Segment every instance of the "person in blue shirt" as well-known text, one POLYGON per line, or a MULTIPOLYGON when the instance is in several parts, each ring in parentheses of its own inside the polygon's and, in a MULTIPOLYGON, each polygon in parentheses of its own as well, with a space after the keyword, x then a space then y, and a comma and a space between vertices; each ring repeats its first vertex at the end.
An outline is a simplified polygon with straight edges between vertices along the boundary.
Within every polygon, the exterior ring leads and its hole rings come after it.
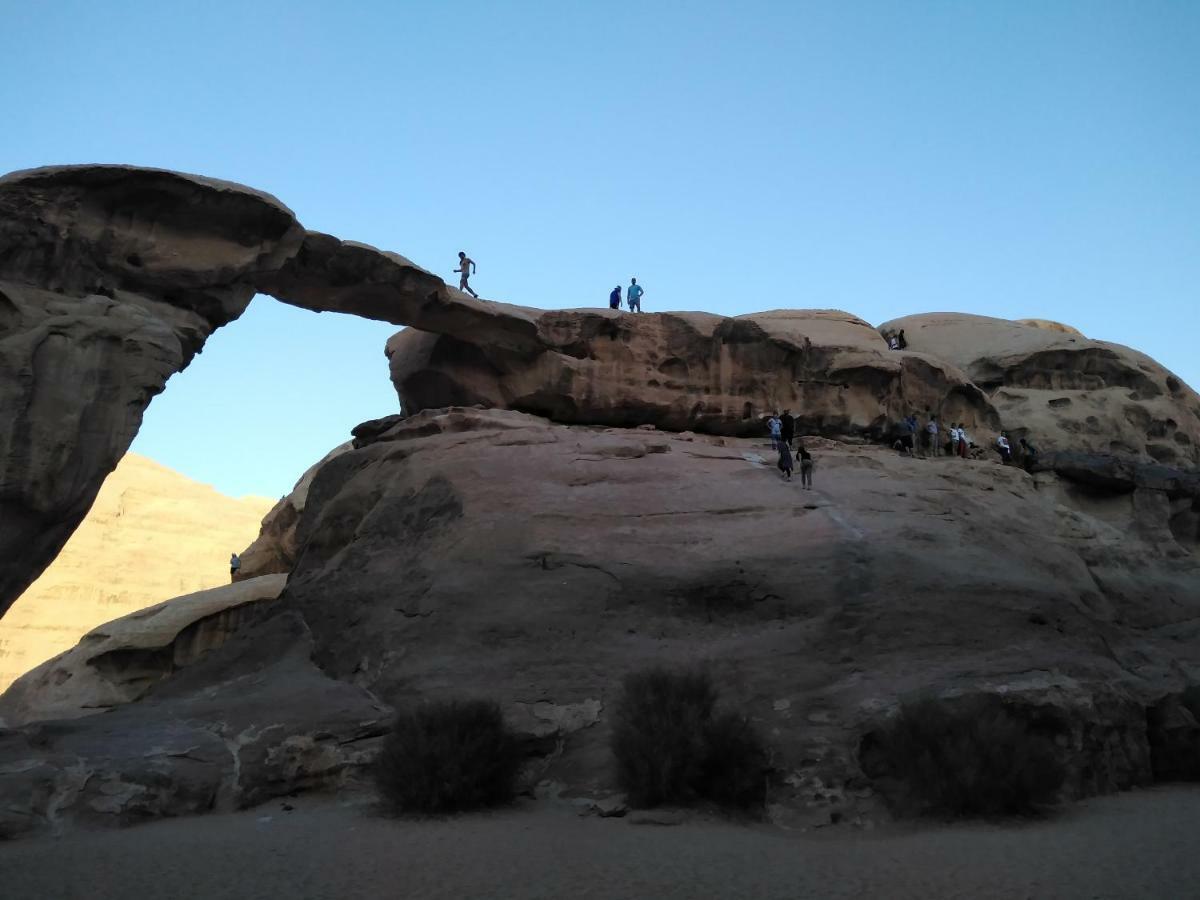
POLYGON ((621 303, 621 287, 617 285, 610 294, 609 303, 610 309, 619 310, 621 303))
POLYGON ((640 299, 644 292, 642 287, 638 285, 635 278, 631 278, 631 283, 626 292, 628 306, 631 312, 641 312, 640 303, 640 299))

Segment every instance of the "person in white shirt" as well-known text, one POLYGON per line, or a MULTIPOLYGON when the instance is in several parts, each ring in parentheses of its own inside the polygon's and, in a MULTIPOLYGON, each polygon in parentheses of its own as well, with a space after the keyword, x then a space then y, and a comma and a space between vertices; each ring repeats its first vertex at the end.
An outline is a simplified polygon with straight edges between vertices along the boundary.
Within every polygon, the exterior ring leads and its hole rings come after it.
POLYGON ((939 442, 939 427, 936 415, 931 415, 928 423, 926 426, 927 440, 930 447, 931 453, 935 457, 941 455, 941 448, 939 442))
POLYGON ((958 438, 957 451, 959 456, 965 459, 969 457, 969 439, 963 423, 960 423, 958 431, 958 438))
POLYGON ((1011 461, 1012 457, 1011 447, 1007 437, 1006 432, 1002 431, 997 439, 997 448, 1003 463, 1006 465, 1011 461))

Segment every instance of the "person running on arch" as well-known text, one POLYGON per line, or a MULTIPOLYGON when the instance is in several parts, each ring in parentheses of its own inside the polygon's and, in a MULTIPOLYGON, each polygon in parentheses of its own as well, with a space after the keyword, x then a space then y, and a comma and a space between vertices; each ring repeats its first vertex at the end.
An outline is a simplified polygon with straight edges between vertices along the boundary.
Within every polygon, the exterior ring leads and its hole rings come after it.
POLYGON ((641 312, 640 300, 644 292, 643 288, 636 283, 636 278, 631 278, 631 283, 626 292, 628 307, 631 312, 641 312))
POLYGON ((453 271, 460 273, 460 282, 459 289, 468 293, 473 297, 478 299, 478 294, 468 285, 468 279, 476 267, 474 261, 467 257, 464 251, 459 251, 458 255, 460 262, 460 267, 453 271))

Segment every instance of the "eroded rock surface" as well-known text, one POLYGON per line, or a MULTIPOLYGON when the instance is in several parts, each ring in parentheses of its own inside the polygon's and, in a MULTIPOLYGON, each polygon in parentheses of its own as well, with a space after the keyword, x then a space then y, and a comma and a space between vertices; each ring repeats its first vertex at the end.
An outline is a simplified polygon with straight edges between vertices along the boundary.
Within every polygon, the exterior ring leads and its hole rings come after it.
POLYGON ((255 605, 276 599, 285 585, 287 575, 266 575, 234 584, 208 589, 160 603, 97 627, 84 636, 77 645, 21 676, 0 697, 0 724, 15 727, 39 720, 75 718, 90 715, 137 700, 159 682, 220 646, 235 632, 255 605))
POLYGON ((987 393, 1014 438, 1026 435, 1041 450, 1069 450, 1118 455, 1190 468, 1200 466, 1200 397, 1177 377, 1149 357, 1122 345, 1091 340, 1073 329, 1047 322, 1017 322, 972 315, 940 313, 906 317, 880 325, 881 331, 904 329, 911 350, 951 361, 987 393))
MULTIPOLYGON (((1050 708, 1060 713, 1071 750, 1070 797, 1142 783, 1152 778, 1146 708, 1200 670, 1200 560, 1172 535, 1166 483, 1103 487, 1046 470, 1035 475, 990 461, 905 459, 881 448, 814 439, 816 491, 781 481, 763 445, 736 439, 561 426, 515 412, 459 410, 423 412, 325 465, 314 479, 299 530, 301 550, 284 600, 310 623, 321 668, 396 703, 483 689, 500 700, 570 705, 610 697, 624 673, 649 665, 709 665, 731 704, 748 712, 772 738, 782 782, 776 801, 785 808, 825 812, 863 793, 859 746, 902 697, 921 691, 1004 694, 1027 709, 1050 708)), ((574 736, 546 776, 585 793, 611 789, 604 716, 596 726, 574 736)))
POLYGON ((891 352, 873 327, 848 313, 829 310, 788 310, 728 318, 701 313, 625 314, 606 310, 544 311, 536 321, 543 351, 535 355, 504 354, 461 338, 406 329, 387 342, 393 382, 406 411, 476 404, 543 415, 559 422, 627 427, 651 423, 663 429, 733 435, 762 435, 765 414, 791 409, 800 433, 883 437, 897 420, 913 410, 932 409, 984 433, 999 427, 999 419, 985 395, 953 366, 933 357, 891 352))
POLYGON ((5 411, 0 438, 0 613, 54 557, 89 509, 104 479, 125 452, 140 425, 144 408, 171 375, 185 367, 212 331, 240 315, 254 294, 253 275, 276 268, 297 249, 304 235, 288 209, 270 196, 236 185, 168 172, 113 166, 88 166, 33 170, 0 177, 0 407, 5 411))
POLYGON ((385 729, 386 709, 362 689, 326 677, 311 663, 308 630, 296 614, 281 614, 243 632, 154 688, 148 697, 97 716, 41 723, 14 730, 0 730, 0 839, 82 825, 121 826, 155 818, 245 807, 297 790, 334 786, 369 762, 385 729))
POLYGON ((259 532, 263 517, 272 505, 267 498, 231 498, 139 455, 127 453, 105 481, 84 520, 55 559, 0 620, 0 692, 29 669, 73 647, 85 633, 104 623, 174 597, 229 583, 229 554, 243 547, 259 532))

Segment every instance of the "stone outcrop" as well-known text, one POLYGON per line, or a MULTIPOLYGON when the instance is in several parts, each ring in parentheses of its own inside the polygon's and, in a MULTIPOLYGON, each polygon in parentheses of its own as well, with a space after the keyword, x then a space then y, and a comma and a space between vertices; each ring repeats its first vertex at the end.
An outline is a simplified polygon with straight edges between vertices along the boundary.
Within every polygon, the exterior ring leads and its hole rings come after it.
POLYGON ((59 552, 91 505, 103 481, 124 454, 139 427, 144 408, 171 375, 186 366, 212 331, 240 315, 255 292, 252 276, 278 267, 297 250, 304 235, 289 210, 267 195, 232 184, 168 172, 112 166, 88 166, 36 170, 0 177, 0 407, 6 412, 0 428, 0 614, 59 552))
POLYGON ((265 498, 231 498, 139 455, 128 453, 106 479, 84 520, 56 558, 0 620, 0 691, 38 664, 73 647, 84 634, 103 623, 174 597, 229 583, 228 555, 246 545, 260 531, 260 524, 272 501, 265 498))
POLYGON ((939 313, 906 317, 880 325, 881 331, 905 330, 909 349, 944 359, 963 370, 971 380, 986 392, 1014 439, 1025 435, 1041 450, 1070 450, 1126 456, 1188 468, 1200 466, 1200 397, 1182 380, 1142 353, 1117 344, 1091 340, 1072 329, 1052 323, 1017 322, 972 315, 939 313))
MULTIPOLYGON (((462 409, 419 413, 324 465, 314 479, 299 529, 300 551, 284 601, 312 626, 316 659, 324 671, 398 702, 482 690, 504 702, 542 700, 565 706, 611 695, 623 673, 653 664, 710 666, 732 704, 749 712, 772 737, 782 780, 776 799, 782 809, 827 813, 830 804, 853 804, 866 787, 858 758, 862 742, 902 697, 918 692, 1003 694, 1029 710, 1053 709, 1062 720, 1071 763, 1069 796, 1141 784, 1153 777, 1146 709, 1200 671, 1200 560, 1172 537, 1167 482, 1101 487, 1077 468, 1033 474, 987 461, 905 459, 878 447, 809 440, 817 462, 816 492, 780 481, 761 445, 727 438, 560 426, 513 412, 462 409)), ((586 793, 610 789, 605 718, 574 737, 545 776, 586 793)))
POLYGON ((305 471, 290 493, 273 506, 263 520, 257 537, 240 555, 241 567, 235 581, 256 578, 265 575, 290 572, 297 556, 296 530, 305 506, 310 485, 317 472, 325 463, 351 448, 352 444, 348 442, 335 448, 318 462, 305 471))
POLYGON ((284 586, 287 575, 267 575, 182 596, 147 608, 92 629, 73 648, 49 660, 17 679, 0 697, 0 725, 15 727, 33 721, 74 718, 90 715, 134 701, 149 691, 153 686, 223 644, 257 604, 276 599, 284 586))
POLYGON ((764 415, 790 408, 802 434, 882 438, 908 411, 928 409, 966 423, 981 435, 999 427, 999 419, 986 397, 961 371, 937 358, 891 351, 871 325, 845 312, 826 310, 776 311, 729 318, 700 313, 628 314, 606 310, 546 311, 537 318, 540 354, 506 354, 456 335, 433 335, 409 328, 391 338, 387 347, 393 380, 406 413, 457 405, 478 404, 546 416, 558 422, 629 427, 648 423, 664 429, 730 435, 762 435, 764 415))
POLYGON ((304 230, 289 209, 267 194, 227 182, 161 170, 98 165, 57 167, 12 173, 0 178, 0 405, 7 413, 0 430, 0 615, 53 558, 89 509, 102 482, 128 448, 147 405, 171 375, 185 367, 215 329, 240 316, 255 292, 276 293, 281 299, 309 309, 340 311, 490 342, 508 352, 533 352, 535 328, 529 310, 467 297, 397 255, 304 230))
POLYGON ((0 730, 0 839, 76 826, 122 826, 154 818, 247 807, 296 790, 335 786, 370 760, 385 726, 386 710, 364 690, 325 677, 311 662, 309 633, 297 615, 276 615, 243 632, 154 688, 143 699, 93 717, 33 724, 16 730, 0 730))
POLYGON ((1200 558, 1171 536, 1169 477, 1101 485, 1077 463, 1030 473, 990 461, 908 459, 878 446, 808 439, 816 462, 816 491, 781 481, 762 443, 737 438, 562 425, 513 411, 450 408, 377 424, 368 440, 327 460, 312 477, 295 532, 295 564, 280 600, 260 607, 227 643, 159 683, 137 702, 75 722, 32 724, 0 736, 0 796, 28 798, 9 805, 9 831, 223 808, 305 786, 337 784, 365 765, 389 705, 471 693, 495 697, 528 737, 539 789, 602 797, 613 789, 606 710, 623 674, 651 664, 709 666, 728 703, 747 712, 768 736, 774 752, 773 815, 778 821, 826 821, 830 811, 873 810, 865 743, 901 699, 917 692, 999 694, 1028 710, 1052 711, 1063 724, 1071 797, 1143 783, 1154 777, 1154 762, 1186 735, 1187 720, 1149 728, 1148 711, 1200 675, 1200 558), (152 785, 182 784, 169 798, 152 785), (292 635, 277 661, 280 632, 292 635), (232 752, 231 734, 249 743, 232 752))

